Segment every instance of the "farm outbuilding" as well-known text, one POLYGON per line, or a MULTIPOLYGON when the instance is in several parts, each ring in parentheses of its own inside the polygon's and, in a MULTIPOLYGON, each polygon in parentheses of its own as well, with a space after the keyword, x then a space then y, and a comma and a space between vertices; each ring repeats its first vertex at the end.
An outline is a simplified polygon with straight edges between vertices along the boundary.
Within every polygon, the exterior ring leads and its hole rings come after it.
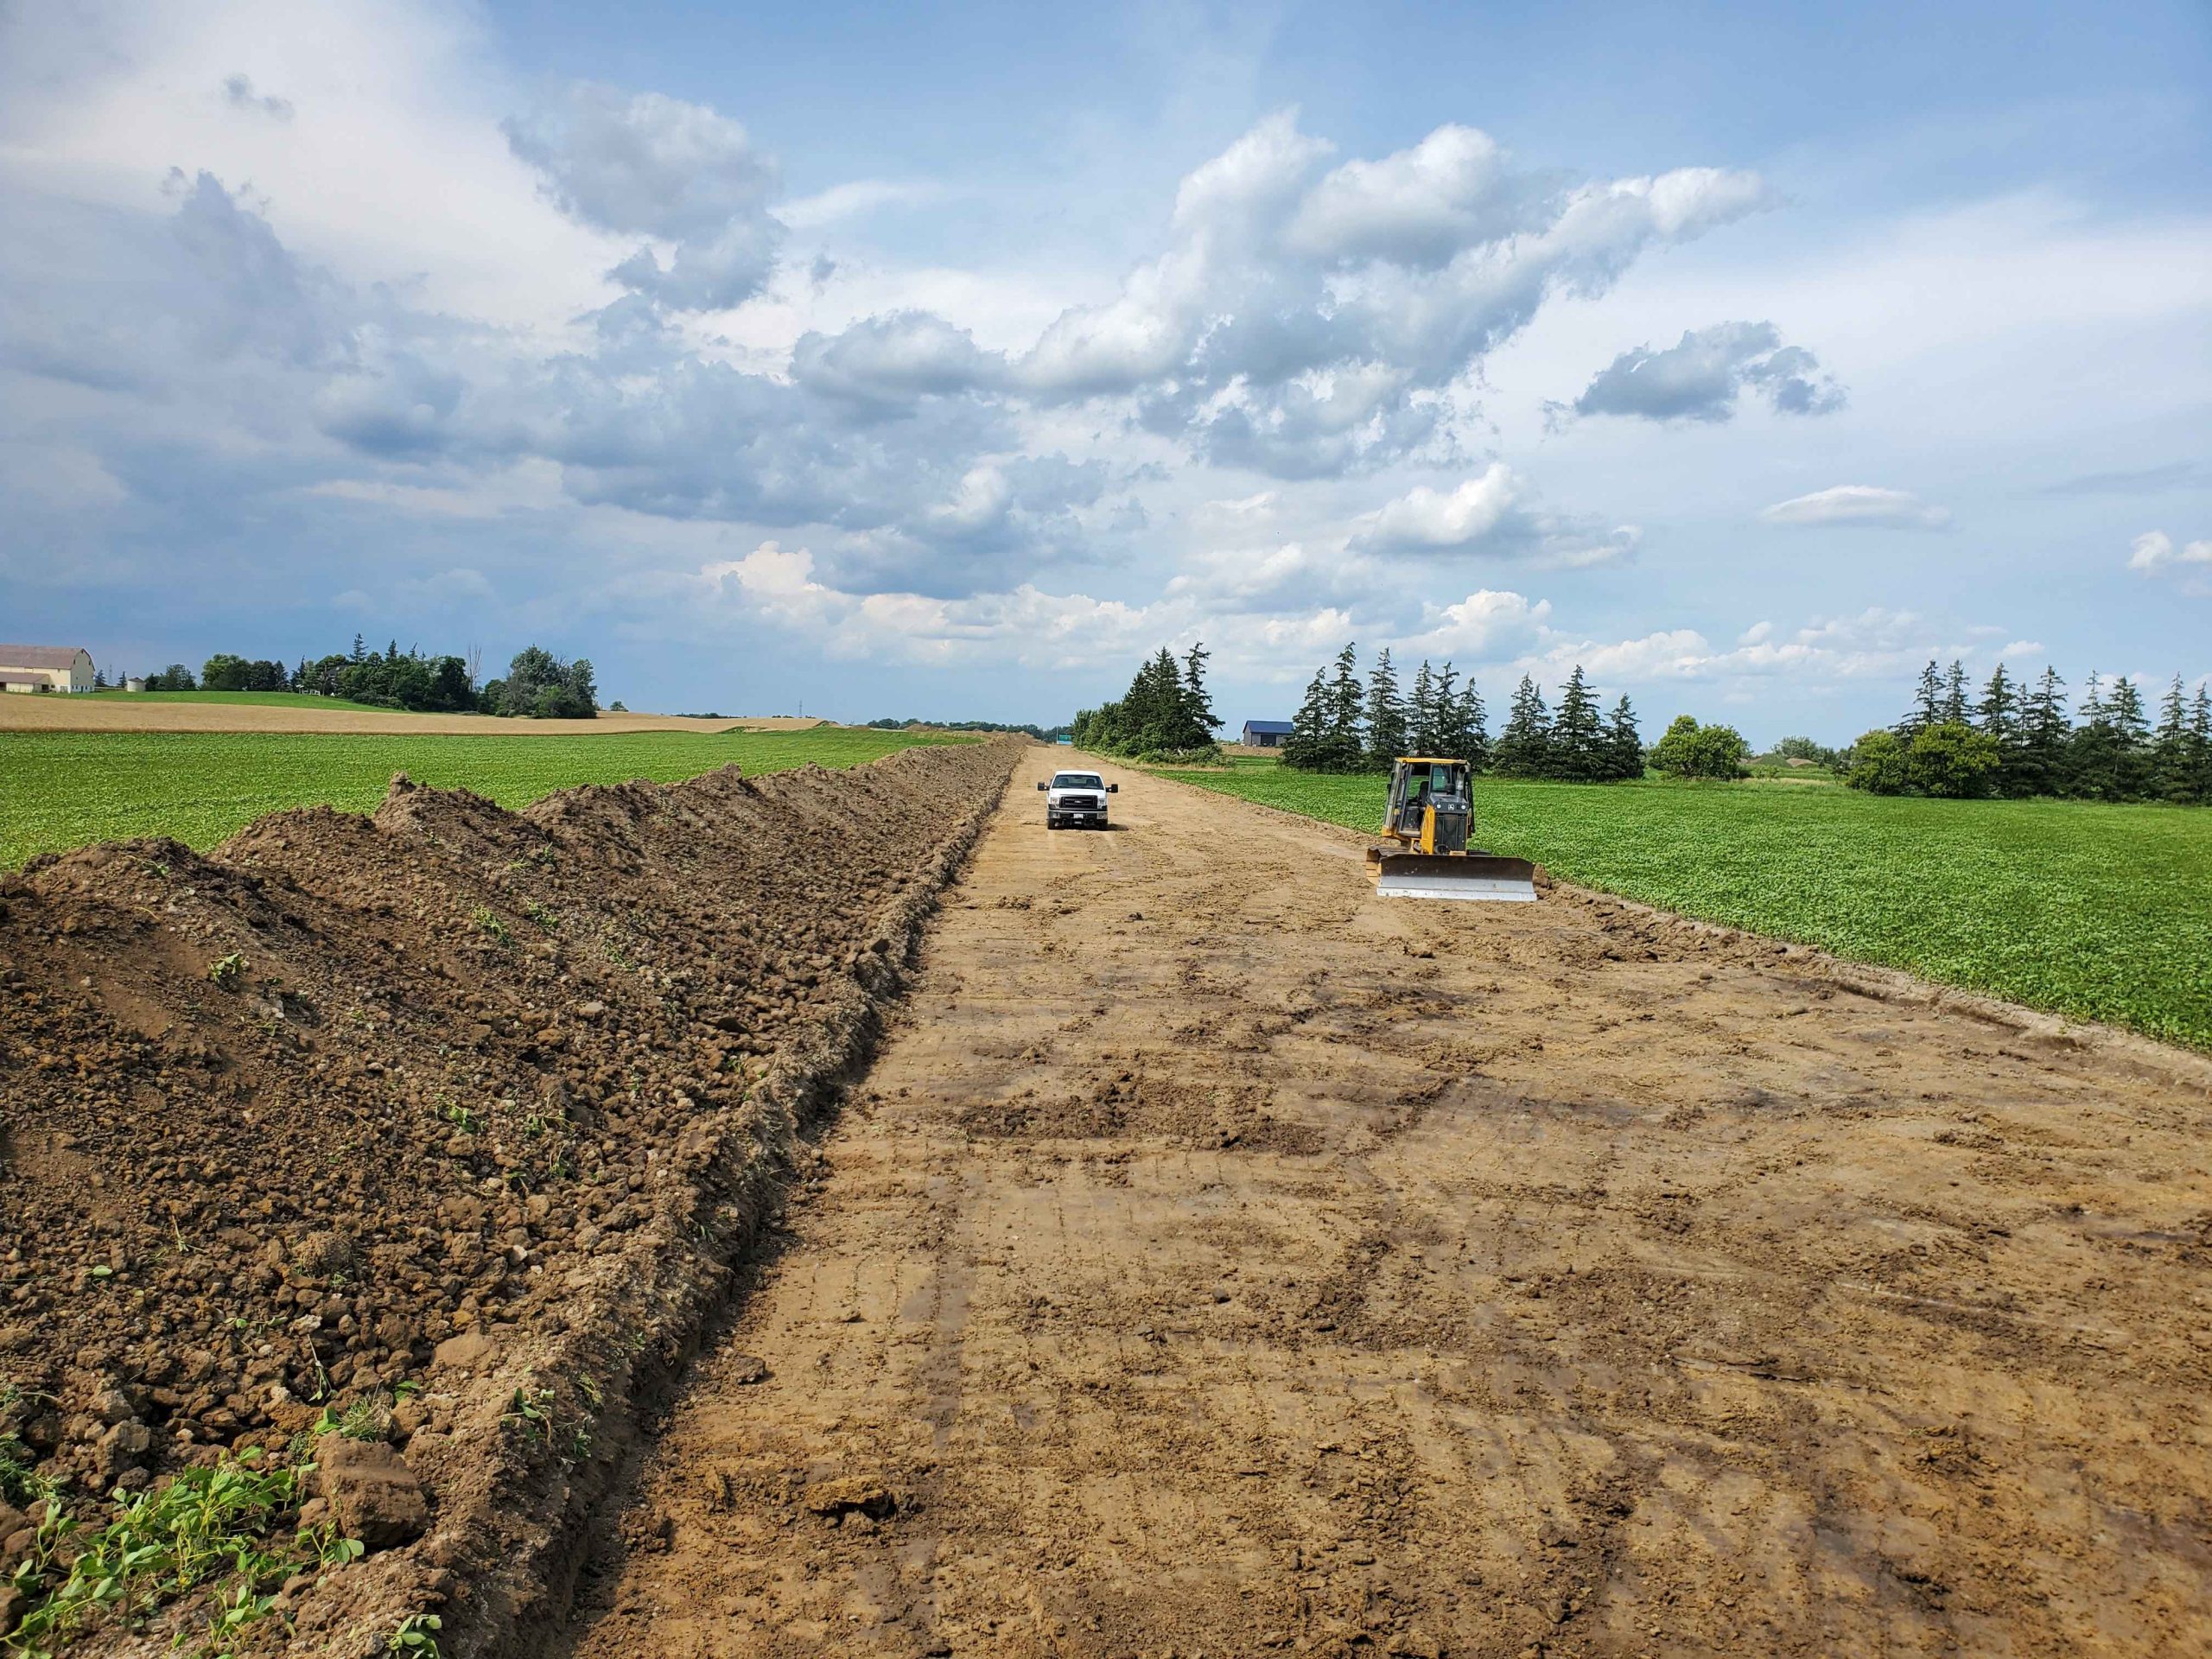
POLYGON ((95 666, 90 653, 80 648, 0 645, 0 689, 7 692, 35 693, 39 692, 88 693, 93 690, 95 666))
POLYGON ((1292 722, 1281 721, 1248 720, 1243 725, 1240 741, 1247 747, 1278 748, 1294 730, 1292 722))

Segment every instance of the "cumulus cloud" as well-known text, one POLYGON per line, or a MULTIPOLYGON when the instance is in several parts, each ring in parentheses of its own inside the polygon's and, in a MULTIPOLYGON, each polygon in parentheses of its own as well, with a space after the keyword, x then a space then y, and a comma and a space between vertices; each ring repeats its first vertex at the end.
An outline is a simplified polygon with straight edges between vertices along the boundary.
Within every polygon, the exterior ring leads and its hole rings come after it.
POLYGON ((1333 474, 1404 459, 1435 441, 1440 416, 1431 399, 1527 324, 1552 294, 1600 295, 1647 249, 1694 238, 1764 205, 1768 192, 1755 175, 1704 168, 1575 185, 1515 165, 1488 136, 1462 126, 1443 126, 1406 151, 1319 172, 1330 150, 1286 112, 1271 117, 1183 181, 1163 251, 1132 270, 1111 300, 1065 310, 1011 366, 1014 383, 1038 398, 1134 395, 1150 430, 1186 437, 1205 459, 1294 478, 1333 474))
POLYGON ((1526 480, 1499 461, 1447 492, 1421 485, 1366 517, 1354 539, 1357 546, 1378 551, 1421 555, 1465 554, 1494 556, 1540 556, 1553 563, 1576 565, 1602 563, 1629 556, 1640 537, 1633 525, 1605 529, 1596 521, 1557 515, 1541 507, 1526 480))
POLYGON ((1440 268, 1466 246, 1538 227, 1545 180, 1510 168, 1505 153, 1489 135, 1468 127, 1446 124, 1410 149, 1375 162, 1349 161, 1322 177, 1300 202, 1286 232, 1286 241, 1294 250, 1336 263, 1380 260, 1412 267, 1440 268))
POLYGON ((741 124, 707 107, 655 93, 626 94, 602 86, 579 82, 502 126, 514 156, 539 171, 547 196, 570 217, 597 230, 657 238, 671 249, 666 264, 653 247, 640 247, 610 273, 617 281, 680 312, 733 307, 760 292, 773 268, 785 227, 767 209, 779 179, 775 161, 755 148, 741 124))
POLYGON ((1454 603, 1427 608, 1418 630, 1400 641, 1405 651, 1446 658, 1463 664, 1513 656, 1546 632, 1552 609, 1549 601, 1532 601, 1516 591, 1481 589, 1454 603))
POLYGON ((1952 518, 1947 508, 1926 503, 1912 493, 1870 486, 1837 486, 1775 504, 1763 510, 1760 516, 1770 523, 1805 527, 1848 527, 1933 530, 1946 527, 1952 518))
POLYGON ((1003 359, 978 348, 970 334, 928 312, 907 311, 865 318, 832 337, 810 331, 795 343, 791 372, 797 380, 831 394, 868 402, 893 403, 924 396, 944 396, 995 385, 1001 377, 1003 359))
POLYGON ((1656 351, 1644 346, 1624 353, 1599 372, 1572 407, 1579 416, 1608 414, 1662 421, 1722 422, 1733 416, 1740 392, 1749 389, 1764 394, 1777 412, 1803 415, 1831 412, 1844 403, 1842 388, 1820 371, 1816 358, 1802 347, 1783 346, 1779 333, 1770 322, 1738 321, 1686 332, 1676 346, 1656 351))
POLYGON ((2152 530, 2136 537, 2132 545, 2129 569, 2148 575, 2189 572, 2195 574, 2212 572, 2212 539, 2200 539, 2179 544, 2164 530, 2152 530))

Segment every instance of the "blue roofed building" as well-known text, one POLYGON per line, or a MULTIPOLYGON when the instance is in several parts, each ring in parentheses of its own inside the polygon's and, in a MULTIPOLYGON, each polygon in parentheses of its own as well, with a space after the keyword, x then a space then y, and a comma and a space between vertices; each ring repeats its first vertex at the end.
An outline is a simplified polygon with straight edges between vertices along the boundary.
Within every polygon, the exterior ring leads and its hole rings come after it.
POLYGON ((1294 730, 1292 722, 1283 721, 1249 720, 1243 724, 1240 742, 1246 747, 1265 748, 1279 748, 1294 730))

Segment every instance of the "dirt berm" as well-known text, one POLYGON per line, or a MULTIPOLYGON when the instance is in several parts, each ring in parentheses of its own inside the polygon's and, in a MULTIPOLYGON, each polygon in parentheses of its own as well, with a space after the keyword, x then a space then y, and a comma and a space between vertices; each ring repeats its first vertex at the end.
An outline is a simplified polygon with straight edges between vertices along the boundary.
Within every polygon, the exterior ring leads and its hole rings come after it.
MULTIPOLYGON (((624 1451, 635 1403, 663 1388, 759 1230, 776 1224, 793 1134, 865 1058, 924 917, 969 849, 1026 745, 1005 740, 912 750, 848 772, 808 768, 752 782, 729 768, 677 785, 578 789, 512 814, 472 795, 395 785, 372 818, 311 809, 265 818, 205 858, 168 841, 126 842, 35 861, 0 887, 0 1629, 40 1605, 82 1539, 49 1549, 30 1526, 52 1482, 88 1525, 112 1512, 104 1497, 257 1447, 264 1468, 320 1453, 324 1509, 383 1547, 340 1573, 302 1573, 234 1648, 346 1656, 378 1652, 403 1616, 435 1613, 447 1655, 497 1651, 568 1588, 581 1526, 624 1451), (19 1594, 3 1575, 49 1552, 48 1570, 19 1594)), ((137 1637, 97 1613, 71 1652, 162 1651, 207 1626, 207 1591, 158 1613, 137 1637)))

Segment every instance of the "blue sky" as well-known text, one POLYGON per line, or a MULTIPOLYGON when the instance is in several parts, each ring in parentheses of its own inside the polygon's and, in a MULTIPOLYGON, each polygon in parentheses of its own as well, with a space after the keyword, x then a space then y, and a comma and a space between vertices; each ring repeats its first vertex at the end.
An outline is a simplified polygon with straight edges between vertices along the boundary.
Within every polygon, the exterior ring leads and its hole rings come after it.
POLYGON ((70 9, 0 4, 0 637, 84 644, 116 665, 336 649, 356 632, 503 658, 528 641, 593 657, 607 693, 640 707, 1053 720, 1116 691, 1142 653, 1205 639, 1228 718, 1279 715, 1342 640, 1471 668, 1495 705, 1524 671, 1554 685, 1578 660, 1656 727, 1677 711, 1839 741, 1894 715, 1925 658, 2199 679, 2212 666, 2212 16, 2202 6, 963 8, 942 10, 306 0, 187 8, 96 0, 70 9))

